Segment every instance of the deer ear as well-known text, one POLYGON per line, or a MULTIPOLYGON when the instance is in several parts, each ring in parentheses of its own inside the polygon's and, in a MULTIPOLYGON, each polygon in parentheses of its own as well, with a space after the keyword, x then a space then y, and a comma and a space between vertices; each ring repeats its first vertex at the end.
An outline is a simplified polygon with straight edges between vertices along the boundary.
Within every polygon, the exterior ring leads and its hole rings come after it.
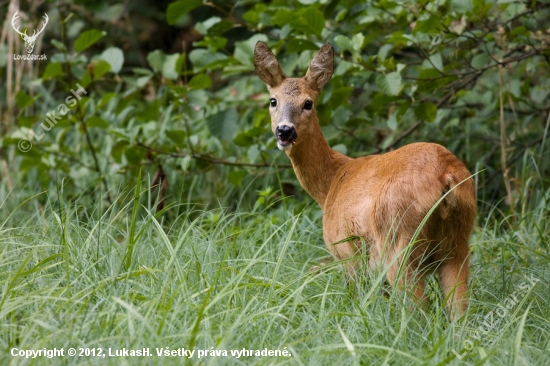
POLYGON ((258 41, 256 44, 254 52, 254 63, 256 71, 260 79, 271 88, 279 86, 286 77, 279 63, 274 55, 264 42, 258 41))
POLYGON ((312 60, 305 77, 305 81, 314 89, 318 91, 329 81, 332 76, 334 68, 334 51, 331 44, 327 43, 319 50, 312 60))

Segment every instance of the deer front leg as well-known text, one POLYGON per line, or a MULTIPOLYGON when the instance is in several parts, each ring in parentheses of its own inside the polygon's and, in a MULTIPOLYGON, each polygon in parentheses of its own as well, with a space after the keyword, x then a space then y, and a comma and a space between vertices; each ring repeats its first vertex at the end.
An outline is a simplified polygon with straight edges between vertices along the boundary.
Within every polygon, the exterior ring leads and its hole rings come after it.
POLYGON ((342 260, 345 268, 348 273, 348 281, 350 282, 356 280, 357 270, 360 265, 360 259, 356 258, 359 250, 357 243, 351 240, 343 242, 340 241, 350 236, 346 233, 342 233, 338 230, 334 230, 334 233, 325 233, 324 236, 325 242, 333 257, 337 260, 342 260), (333 240, 333 238, 339 238, 339 240, 333 240))
POLYGON ((388 271, 387 269, 386 277, 391 286, 407 293, 412 296, 413 301, 417 304, 425 311, 428 307, 428 300, 425 292, 426 288, 425 273, 419 272, 417 261, 410 261, 409 258, 403 258, 403 250, 390 249, 385 261, 388 271), (399 272, 400 267, 403 260, 406 261, 401 275, 399 272))

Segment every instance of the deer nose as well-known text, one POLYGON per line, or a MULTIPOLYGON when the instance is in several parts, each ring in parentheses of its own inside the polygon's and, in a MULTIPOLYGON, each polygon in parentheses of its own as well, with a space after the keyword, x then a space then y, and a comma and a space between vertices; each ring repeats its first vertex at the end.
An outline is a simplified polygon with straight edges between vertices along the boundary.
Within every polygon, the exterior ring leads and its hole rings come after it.
POLYGON ((296 137, 296 133, 295 128, 287 125, 281 125, 283 126, 278 126, 276 129, 276 134, 277 138, 278 138, 285 141, 292 140, 296 137))

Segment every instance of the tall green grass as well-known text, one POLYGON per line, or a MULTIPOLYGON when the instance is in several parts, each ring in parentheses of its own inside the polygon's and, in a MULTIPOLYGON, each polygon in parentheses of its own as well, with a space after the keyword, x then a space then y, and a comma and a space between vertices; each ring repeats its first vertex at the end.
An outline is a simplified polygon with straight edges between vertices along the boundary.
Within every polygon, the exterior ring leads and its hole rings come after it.
POLYGON ((23 365, 63 364, 224 365, 527 365, 550 365, 550 256, 548 208, 550 193, 539 178, 523 186, 521 210, 507 216, 495 210, 480 218, 472 242, 472 258, 470 307, 463 319, 450 324, 436 279, 429 280, 430 309, 422 312, 402 293, 389 289, 380 279, 382 274, 362 271, 355 286, 348 285, 341 263, 328 264, 321 273, 308 270, 328 254, 322 239, 321 212, 314 204, 302 208, 288 199, 282 203, 266 190, 254 206, 232 210, 222 207, 205 209, 188 203, 170 205, 157 212, 145 184, 118 193, 117 204, 104 208, 101 203, 81 205, 79 199, 63 200, 63 188, 24 201, 13 189, 0 205, 0 321, 0 364, 23 365), (112 350, 150 348, 153 357, 66 357, 28 359, 10 356, 11 349, 65 349, 74 348, 112 350), (206 356, 201 358, 157 357, 156 348, 204 350, 288 350, 290 357, 234 357, 206 356), (528 277, 538 281, 512 305, 509 300, 528 277), (506 303, 512 307, 505 317, 494 317, 491 326, 486 325, 490 314, 506 303))

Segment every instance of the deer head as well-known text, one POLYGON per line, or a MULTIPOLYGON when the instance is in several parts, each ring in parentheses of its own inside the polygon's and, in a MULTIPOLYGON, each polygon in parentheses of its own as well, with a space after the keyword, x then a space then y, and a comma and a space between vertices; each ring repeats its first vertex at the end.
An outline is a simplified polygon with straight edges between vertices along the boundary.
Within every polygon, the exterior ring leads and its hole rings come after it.
POLYGON ((289 153, 293 146, 302 142, 304 136, 308 136, 320 128, 316 115, 315 105, 322 88, 331 78, 334 66, 334 52, 332 46, 328 43, 322 46, 311 62, 304 78, 290 78, 285 75, 278 61, 266 44, 260 41, 255 45, 254 60, 256 71, 261 80, 267 85, 271 96, 270 103, 270 111, 272 123, 272 130, 277 139, 277 145, 279 149, 289 153))
POLYGON ((16 27, 16 22, 18 17, 17 10, 13 15, 11 24, 14 30, 19 34, 20 34, 25 43, 25 46, 29 54, 33 52, 34 46, 38 37, 43 31, 48 22, 49 19, 47 14, 44 14, 43 28, 38 31, 34 30, 32 35, 30 36, 27 35, 27 29, 23 32, 19 31, 19 26, 16 27))

